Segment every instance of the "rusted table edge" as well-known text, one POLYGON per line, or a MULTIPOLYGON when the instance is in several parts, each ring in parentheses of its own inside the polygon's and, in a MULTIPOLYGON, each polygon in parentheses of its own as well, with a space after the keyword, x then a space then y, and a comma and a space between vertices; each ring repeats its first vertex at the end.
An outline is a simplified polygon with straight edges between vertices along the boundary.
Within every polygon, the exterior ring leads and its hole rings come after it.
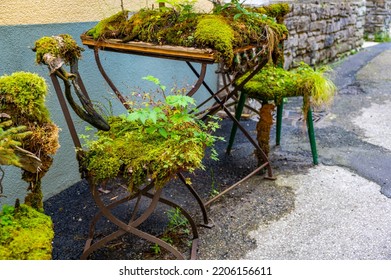
MULTIPOLYGON (((208 48, 201 49, 199 48, 165 45, 158 45, 150 43, 132 41, 124 43, 118 39, 95 40, 92 36, 89 36, 84 33, 80 37, 83 45, 85 45, 91 48, 100 48, 109 51, 126 53, 140 55, 186 61, 212 64, 218 62, 218 54, 215 50, 208 48)), ((234 53, 239 53, 256 48, 256 46, 250 45, 245 47, 239 48, 234 50, 234 53)))
POLYGON ((91 48, 98 48, 110 51, 121 52, 125 53, 142 55, 146 56, 172 59, 207 63, 211 64, 216 62, 216 52, 211 49, 202 49, 164 45, 155 45, 150 43, 130 41, 130 42, 124 43, 117 39, 95 40, 90 36, 83 34, 80 37, 83 45, 85 45, 91 48))

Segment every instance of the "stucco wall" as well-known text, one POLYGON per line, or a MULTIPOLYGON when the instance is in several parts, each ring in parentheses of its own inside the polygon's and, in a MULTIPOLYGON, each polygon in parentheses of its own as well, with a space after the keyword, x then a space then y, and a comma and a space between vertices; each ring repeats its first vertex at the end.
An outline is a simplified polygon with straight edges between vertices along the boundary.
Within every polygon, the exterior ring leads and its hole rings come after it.
MULTIPOLYGON (((53 120, 62 130, 60 134, 60 148, 54 158, 53 165, 43 179, 43 190, 45 199, 62 191, 80 180, 73 144, 48 75, 48 71, 46 67, 35 64, 35 53, 31 50, 35 41, 43 36, 49 36, 66 33, 71 35, 81 45, 79 37, 82 33, 95 25, 97 20, 104 16, 110 15, 110 11, 118 11, 120 0, 85 0, 81 1, 61 0, 38 1, 34 0, 27 1, 23 0, 14 1, 6 0, 0 0, 0 75, 9 74, 18 71, 26 71, 38 73, 48 81, 49 89, 47 103, 53 120), (6 13, 8 17, 3 17, 6 13)), ((183 62, 114 53, 102 52, 101 60, 109 75, 124 94, 140 89, 153 91, 156 87, 141 79, 148 75, 158 77, 167 88, 176 86, 181 87, 193 84, 196 80, 192 72, 183 62)), ((113 96, 110 89, 101 77, 95 63, 92 50, 86 48, 79 66, 83 80, 92 99, 107 104, 107 98, 113 105, 116 113, 123 112, 123 107, 113 96)), ((20 169, 11 167, 5 167, 5 176, 3 182, 5 198, 0 198, 0 204, 13 204, 16 197, 21 199, 25 196, 26 183, 20 179, 20 169)), ((214 72, 216 68, 210 67, 206 80, 211 87, 217 87, 217 78, 214 72)), ((84 134, 85 123, 74 117, 78 132, 84 134)), ((124 0, 127 4, 131 3, 136 9, 147 1, 124 0)), ((199 94, 207 94, 201 90, 199 94)))
MULTIPOLYGON (((1 14, 0 21, 0 25, 33 24, 68 23, 77 22, 85 22, 98 21, 120 10, 120 0, 55 0, 0 0, 0 10, 1 14)), ((124 8, 132 11, 136 11, 147 6, 157 5, 154 0, 123 0, 124 8)), ((207 10, 211 8, 211 2, 204 0, 199 0, 196 6, 198 9, 207 10)))

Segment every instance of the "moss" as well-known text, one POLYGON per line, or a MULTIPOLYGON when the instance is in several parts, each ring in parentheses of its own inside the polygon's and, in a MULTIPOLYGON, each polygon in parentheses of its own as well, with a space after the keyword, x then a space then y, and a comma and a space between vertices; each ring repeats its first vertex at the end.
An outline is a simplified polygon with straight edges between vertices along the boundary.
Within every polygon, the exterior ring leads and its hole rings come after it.
MULTIPOLYGON (((275 101, 276 105, 280 105, 284 97, 304 96, 303 110, 306 114, 310 104, 316 107, 326 106, 332 103, 336 91, 336 87, 332 81, 324 74, 331 69, 327 67, 322 67, 315 69, 304 63, 301 63, 297 68, 289 71, 276 67, 272 64, 268 64, 247 83, 244 86, 243 91, 250 97, 264 102, 275 101)), ((242 77, 239 82, 243 80, 246 77, 242 77)))
POLYGON ((33 132, 26 132, 26 127, 22 126, 12 127, 12 120, 8 120, 2 121, 0 117, 0 165, 15 165, 13 166, 21 167, 20 159, 15 152, 15 147, 22 145, 21 141, 33 132))
POLYGON ((129 189, 137 188, 143 184, 149 179, 155 180, 155 187, 159 188, 164 186, 178 171, 187 171, 192 172, 197 168, 202 167, 202 161, 204 154, 205 144, 199 141, 196 141, 194 135, 190 135, 197 129, 197 125, 187 123, 177 124, 177 133, 175 138, 167 138, 157 133, 152 134, 139 132, 139 124, 122 119, 123 118, 115 117, 110 119, 111 130, 107 132, 99 131, 97 140, 89 144, 89 150, 86 152, 83 164, 94 178, 100 182, 110 178, 114 178, 118 176, 124 176, 129 178, 129 189))
POLYGON ((0 99, 2 108, 2 112, 8 113, 11 117, 14 125, 24 125, 32 134, 23 140, 23 147, 30 151, 42 154, 47 154, 54 155, 59 146, 58 139, 58 128, 50 119, 50 115, 45 103, 46 101, 46 96, 48 92, 48 88, 45 80, 37 74, 25 72, 16 72, 9 76, 5 75, 0 77, 0 99))
MULTIPOLYGON (((45 105, 45 101, 48 90, 47 84, 43 78, 36 74, 27 72, 16 72, 11 75, 5 75, 0 77, 0 99, 3 107, 7 104, 13 104, 17 107, 18 113, 27 116, 32 121, 45 122, 49 120, 49 112, 45 105)), ((14 111, 11 115, 15 115, 14 111)))
MULTIPOLYGON (((221 58, 228 64, 232 63, 234 49, 250 45, 262 46, 271 42, 270 46, 271 52, 277 51, 278 42, 285 39, 289 33, 283 23, 278 23, 274 18, 262 15, 255 9, 247 9, 236 7, 218 5, 220 9, 215 8, 210 14, 178 11, 174 8, 154 9, 143 9, 131 15, 128 19, 120 12, 108 18, 104 19, 86 33, 96 39, 121 39, 125 42, 132 41, 140 41, 162 45, 170 45, 201 48, 212 48, 218 53, 217 60, 221 58)), ((285 13, 288 6, 281 4, 270 8, 269 14, 281 16, 285 13)))
POLYGON ((36 53, 36 62, 39 64, 44 63, 44 55, 49 53, 54 57, 60 58, 67 64, 72 63, 76 59, 81 58, 81 53, 83 50, 83 48, 79 47, 74 39, 70 35, 66 34, 61 34, 61 35, 49 37, 43 37, 36 41, 33 49, 36 53))
POLYGON ((21 126, 25 128, 27 133, 23 139, 20 139, 20 147, 36 155, 41 160, 42 164, 37 173, 32 173, 23 169, 22 179, 30 183, 30 190, 35 196, 34 202, 30 204, 37 207, 37 209, 41 209, 42 199, 42 193, 40 188, 35 188, 40 185, 40 181, 49 169, 53 160, 51 155, 54 155, 59 147, 58 136, 59 130, 57 126, 51 121, 49 112, 45 104, 45 100, 48 90, 45 80, 37 74, 25 72, 17 72, 10 75, 5 75, 0 77, 0 94, 1 112, 10 116, 13 127, 17 127, 21 126))
MULTIPOLYGON (((194 99, 179 93, 166 96, 163 100, 155 101, 148 92, 142 96, 145 101, 138 107, 133 107, 131 112, 127 115, 109 118, 110 131, 98 131, 95 138, 91 140, 87 139, 83 152, 84 156, 81 160, 81 165, 87 173, 87 177, 94 178, 96 183, 101 183, 109 179, 123 176, 128 179, 130 191, 146 183, 153 181, 156 188, 161 188, 176 174, 183 171, 192 172, 198 168, 203 168, 202 162, 206 148, 211 147, 210 155, 212 159, 216 159, 216 153, 212 146, 219 137, 211 135, 210 131, 215 131, 218 125, 213 119, 206 124, 197 120, 193 112, 195 104, 194 99)), ((153 78, 158 85, 158 79, 153 78)))
POLYGON ((289 4, 285 3, 278 3, 274 4, 271 4, 267 6, 263 6, 254 9, 257 11, 268 16, 276 19, 278 23, 283 23, 285 16, 290 12, 290 8, 289 4))
POLYGON ((196 41, 197 45, 205 47, 210 47, 218 51, 223 58, 228 62, 232 61, 234 55, 233 52, 233 48, 234 32, 232 28, 222 16, 216 15, 208 15, 201 18, 198 23, 196 29, 194 36, 196 41), (215 31, 218 30, 218 32, 215 31))
POLYGON ((5 260, 50 260, 52 257, 52 241, 54 236, 53 225, 50 217, 26 205, 23 204, 18 207, 14 207, 5 205, 0 213, 0 259, 5 260))
POLYGON ((107 18, 106 18, 101 21, 95 26, 87 32, 88 35, 93 36, 94 39, 109 38, 120 36, 121 36, 126 28, 127 24, 127 20, 129 13, 129 11, 121 11, 117 13, 107 18))
MULTIPOLYGON (((268 64, 247 83, 244 85, 243 91, 250 97, 258 100, 264 103, 270 101, 275 101, 277 106, 282 103, 284 97, 298 96, 297 89, 297 85, 298 79, 297 75, 293 72, 285 70, 281 68, 275 67, 271 64, 268 64)), ((239 83, 246 77, 242 77, 238 82, 239 83)))

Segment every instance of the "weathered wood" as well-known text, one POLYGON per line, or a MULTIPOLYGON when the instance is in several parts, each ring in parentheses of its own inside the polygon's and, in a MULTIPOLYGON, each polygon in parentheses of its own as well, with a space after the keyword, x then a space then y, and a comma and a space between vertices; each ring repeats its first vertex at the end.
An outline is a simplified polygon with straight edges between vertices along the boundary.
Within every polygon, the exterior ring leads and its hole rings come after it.
POLYGON ((21 168, 27 171, 32 173, 36 173, 40 171, 41 169, 42 163, 40 159, 32 153, 26 150, 16 146, 14 148, 15 150, 15 154, 18 156, 20 165, 21 165, 21 168))

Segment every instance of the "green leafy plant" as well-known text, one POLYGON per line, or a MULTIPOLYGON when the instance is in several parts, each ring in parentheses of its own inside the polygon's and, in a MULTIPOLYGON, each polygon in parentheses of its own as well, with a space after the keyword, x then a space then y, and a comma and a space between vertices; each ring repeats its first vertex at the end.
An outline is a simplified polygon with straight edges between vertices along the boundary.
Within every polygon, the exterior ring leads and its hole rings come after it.
MULTIPOLYGON (((188 220, 184 217, 179 208, 173 208, 167 211, 168 222, 167 227, 163 234, 162 233, 161 239, 169 244, 174 245, 179 245, 175 243, 183 242, 182 236, 188 236, 190 233, 188 220)), ((157 255, 163 253, 159 245, 155 243, 155 244, 151 245, 151 248, 154 254, 157 255)), ((186 243, 187 246, 191 246, 191 243, 186 243)))
POLYGON ((167 215, 169 219, 168 226, 167 226, 169 231, 181 230, 185 232, 187 234, 189 233, 189 229, 187 228, 189 224, 188 220, 184 217, 179 208, 174 208, 167 211, 167 215))
POLYGON ((151 245, 151 247, 150 247, 152 251, 155 255, 159 255, 161 253, 161 249, 159 245, 157 243, 153 243, 155 244, 151 245))
MULTIPOLYGON (((143 100, 138 107, 134 106, 129 113, 120 116, 110 117, 108 121, 111 127, 110 131, 99 131, 93 139, 85 136, 84 157, 82 164, 92 177, 101 182, 107 179, 119 176, 123 176, 129 179, 129 190, 139 186, 152 180, 157 188, 163 187, 169 180, 179 172, 185 171, 192 172, 196 169, 203 168, 202 160, 205 154, 205 149, 210 146, 212 158, 217 159, 217 153, 213 147, 214 143, 221 138, 211 135, 219 126, 217 122, 213 121, 206 123, 200 121, 196 118, 194 108, 195 103, 194 99, 177 92, 168 96, 164 96, 162 100, 156 100, 147 92, 142 96, 143 100)), ((158 85, 160 90, 165 89, 158 80, 148 76, 148 79, 158 85)))

